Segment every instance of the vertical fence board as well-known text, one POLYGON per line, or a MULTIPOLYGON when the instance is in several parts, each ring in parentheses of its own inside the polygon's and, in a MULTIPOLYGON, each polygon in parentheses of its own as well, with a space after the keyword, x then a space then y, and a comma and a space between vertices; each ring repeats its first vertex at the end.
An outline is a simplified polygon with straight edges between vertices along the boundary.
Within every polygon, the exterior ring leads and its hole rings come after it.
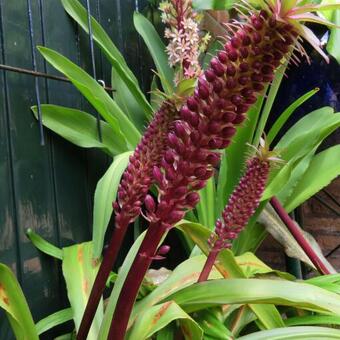
MULTIPOLYGON (((0 261, 10 266, 20 279, 21 275, 21 267, 17 267, 18 254, 17 241, 17 236, 15 232, 16 220, 15 199, 13 189, 13 177, 12 166, 10 133, 8 117, 8 89, 6 84, 7 80, 7 76, 5 72, 1 72, 0 83, 1 90, 0 99, 1 106, 0 127, 0 176, 2 183, 0 193, 0 226, 1 230, 0 249, 0 261)), ((1 336, 5 339, 9 339, 14 336, 11 331, 7 320, 3 312, 0 311, 0 322, 1 336)), ((0 62, 5 64, 4 51, 3 18, 2 2, 0 2, 0 62)))
MULTIPOLYGON (((50 174, 49 153, 48 148, 41 148, 35 120, 29 108, 35 103, 34 79, 28 76, 11 73, 7 73, 8 95, 8 109, 10 142, 12 146, 11 152, 14 181, 13 191, 15 198, 17 224, 12 232, 18 236, 18 271, 21 271, 21 285, 30 305, 40 306, 36 311, 34 318, 38 319, 51 311, 50 305, 45 303, 46 297, 51 298, 51 302, 58 301, 52 285, 48 282, 57 280, 55 264, 34 249, 25 235, 26 228, 32 228, 50 240, 54 240, 53 228, 55 221, 52 186, 50 174)), ((4 53, 6 62, 18 66, 30 68, 32 64, 28 31, 28 23, 26 2, 17 3, 5 1, 2 5, 3 19, 4 53)), ((36 4, 33 8, 34 17, 38 15, 36 4)))

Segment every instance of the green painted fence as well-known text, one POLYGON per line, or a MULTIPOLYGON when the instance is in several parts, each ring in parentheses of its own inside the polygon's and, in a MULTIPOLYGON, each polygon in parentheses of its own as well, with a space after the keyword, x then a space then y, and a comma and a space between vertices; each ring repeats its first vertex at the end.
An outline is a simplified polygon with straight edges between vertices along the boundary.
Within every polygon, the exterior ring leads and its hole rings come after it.
MULTIPOLYGON (((96 183, 105 170, 109 160, 99 152, 93 150, 85 151, 78 148, 45 130, 46 146, 40 146, 38 125, 30 110, 30 106, 35 104, 34 78, 28 75, 0 70, 0 261, 10 266, 16 274, 30 305, 35 322, 51 313, 67 306, 67 302, 60 264, 37 251, 25 236, 25 230, 30 227, 55 245, 63 246, 91 239, 91 232, 93 196, 96 183)), ((65 13, 59 0, 31 0, 36 45, 43 45, 55 49, 91 72, 88 38, 65 13)), ((137 6, 140 10, 145 8, 147 1, 129 0, 91 0, 92 13, 101 23, 126 58, 128 63, 139 79, 142 86, 146 91, 149 81, 149 58, 145 57, 146 53, 145 48, 133 28, 132 15, 137 6)), ((26 0, 0 0, 0 63, 28 69, 32 69, 28 14, 26 0)), ((94 112, 89 105, 70 84, 53 80, 39 79, 41 102, 62 105, 94 112)), ((110 66, 96 48, 96 58, 97 78, 104 80, 110 86, 110 66)), ((0 310, 0 340, 14 339, 4 313, 0 310)), ((57 74, 50 66, 46 64, 38 54, 38 71, 57 74)), ((43 339, 51 339, 62 331, 58 329, 45 335, 43 339)))

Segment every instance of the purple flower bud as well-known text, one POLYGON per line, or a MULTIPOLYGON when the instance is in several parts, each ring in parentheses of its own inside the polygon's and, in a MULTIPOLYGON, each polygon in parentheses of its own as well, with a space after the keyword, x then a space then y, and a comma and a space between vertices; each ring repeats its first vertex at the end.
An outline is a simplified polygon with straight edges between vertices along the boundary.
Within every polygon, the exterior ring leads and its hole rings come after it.
POLYGON ((238 95, 233 95, 231 99, 232 103, 234 103, 236 105, 242 104, 243 100, 242 96, 238 95))
POLYGON ((188 121, 189 124, 193 127, 197 127, 199 124, 199 114, 195 113, 191 113, 190 117, 188 121))
POLYGON ((183 106, 180 112, 181 118, 185 121, 189 121, 189 120, 191 116, 191 112, 187 106, 183 106))
POLYGON ((241 72, 247 72, 249 69, 249 64, 245 62, 243 62, 239 65, 241 72))
POLYGON ((235 239, 238 235, 237 233, 233 232, 228 232, 225 234, 225 238, 231 240, 235 239))
POLYGON ((209 143, 209 148, 214 149, 219 149, 221 146, 222 142, 221 138, 213 138, 209 141, 208 145, 209 143))
POLYGON ((219 93, 223 90, 223 84, 220 80, 216 79, 213 83, 213 86, 214 92, 218 94, 219 93))
POLYGON ((169 133, 168 136, 168 140, 171 147, 176 148, 178 146, 179 142, 178 137, 173 133, 169 133))
POLYGON ((246 59, 249 55, 249 51, 247 47, 241 47, 239 51, 240 51, 240 56, 244 59, 246 59))
POLYGON ((167 150, 165 153, 164 157, 167 163, 172 164, 174 163, 175 159, 175 155, 173 151, 171 150, 167 150))
POLYGON ((197 181, 191 184, 192 190, 199 190, 205 187, 206 183, 206 181, 204 180, 200 180, 198 181, 197 181))
POLYGON ((256 46, 252 46, 252 51, 254 56, 256 56, 260 55, 262 51, 260 47, 256 46))
POLYGON ((209 98, 210 94, 209 89, 207 86, 201 86, 200 88, 199 86, 198 93, 199 97, 204 100, 208 98, 209 98))
POLYGON ((167 219, 168 223, 172 225, 178 222, 184 217, 185 213, 186 212, 180 211, 173 211, 168 215, 167 219))
POLYGON ((220 147, 222 149, 226 148, 231 144, 231 140, 229 139, 223 139, 220 147))
POLYGON ((279 61, 283 58, 283 54, 281 52, 277 51, 274 51, 272 52, 273 56, 274 59, 279 61))
POLYGON ((232 37, 230 41, 232 47, 234 47, 236 49, 240 47, 241 45, 241 41, 240 39, 236 37, 232 37))
POLYGON ((254 90, 258 92, 261 92, 264 88, 264 86, 260 83, 254 83, 253 86, 254 90))
POLYGON ((205 175, 207 171, 206 167, 202 166, 197 168, 196 168, 194 172, 195 177, 196 177, 201 179, 201 177, 205 176, 205 175))
POLYGON ((230 61, 235 62, 237 61, 239 56, 237 51, 234 49, 229 49, 228 53, 227 54, 230 61))
POLYGON ((208 131, 213 134, 215 134, 220 131, 220 123, 219 123, 215 121, 211 122, 208 126, 208 131))
POLYGON ((261 20, 259 19, 261 18, 255 18, 251 20, 253 21, 252 22, 255 29, 259 31, 262 30, 263 26, 263 24, 261 20))
POLYGON ((223 128, 222 133, 222 134, 224 138, 228 138, 232 137, 236 133, 236 129, 234 127, 230 126, 223 128))
POLYGON ((241 124, 246 118, 247 117, 243 114, 237 114, 237 115, 233 122, 235 125, 241 124))
POLYGON ((285 54, 288 53, 289 49, 289 45, 288 44, 286 45, 283 41, 279 40, 278 40, 273 43, 275 44, 273 44, 276 49, 281 52, 285 54))
POLYGON ((192 131, 190 135, 191 141, 195 144, 200 141, 201 137, 201 135, 197 130, 193 130, 195 131, 192 131))
POLYGON ((232 78, 228 78, 226 82, 226 87, 229 89, 234 89, 237 85, 237 84, 236 80, 232 78))
POLYGON ((168 181, 172 181, 176 179, 177 175, 176 176, 176 172, 173 167, 168 165, 165 169, 166 174, 165 175, 165 176, 168 181))
POLYGON ((197 100, 193 97, 189 97, 187 100, 187 105, 189 109, 190 110, 196 112, 197 112, 198 108, 198 104, 197 100))
POLYGON ((175 198, 179 198, 187 194, 188 190, 186 186, 182 186, 180 187, 179 187, 175 190, 174 195, 175 198))
POLYGON ((117 214, 119 212, 120 208, 120 207, 117 201, 116 201, 112 203, 112 207, 115 213, 117 214))
POLYGON ((223 122, 227 123, 229 122, 233 122, 236 116, 236 113, 234 112, 224 112, 222 118, 223 122))
POLYGON ((200 198, 199 194, 196 192, 193 192, 189 193, 186 197, 186 204, 192 208, 195 207, 198 202, 199 202, 200 198))
POLYGON ((225 70, 223 66, 219 61, 217 58, 213 58, 210 63, 211 66, 217 76, 220 77, 224 75, 225 71, 225 70))
POLYGON ((238 80, 239 84, 244 86, 248 84, 250 80, 251 79, 247 76, 242 76, 238 78, 238 80))
POLYGON ((261 33, 260 35, 258 32, 253 32, 252 35, 252 39, 254 44, 256 45, 260 43, 261 43, 262 39, 261 33))
POLYGON ((179 138, 183 138, 187 136, 187 133, 183 123, 182 123, 178 121, 176 122, 175 123, 175 130, 176 134, 179 138))
POLYGON ((249 96, 246 98, 246 103, 249 104, 254 104, 257 100, 257 98, 253 95, 249 96))
POLYGON ((220 98, 216 100, 215 103, 216 107, 220 110, 223 110, 228 108, 228 101, 222 98, 220 98))
POLYGON ((218 153, 210 153, 207 157, 206 159, 207 163, 208 163, 214 167, 217 166, 220 161, 220 154, 218 153))
POLYGON ((257 73, 253 73, 251 76, 251 80, 255 82, 262 82, 263 80, 263 78, 261 74, 257 73))
POLYGON ((171 248, 169 245, 163 245, 158 249, 157 254, 161 255, 165 255, 168 254, 171 248))
POLYGON ((204 73, 207 81, 209 82, 213 82, 216 78, 216 76, 213 70, 211 69, 209 69, 204 72, 204 73))
POLYGON ((199 149, 195 154, 195 161, 200 162, 205 161, 207 156, 207 154, 205 150, 203 149, 199 149))
POLYGON ((237 114, 239 114, 246 113, 249 109, 249 105, 247 104, 241 104, 239 105, 238 105, 236 110, 237 114))
POLYGON ((262 57, 262 61, 265 63, 271 63, 273 60, 274 59, 272 55, 270 54, 266 54, 262 57))
POLYGON ((144 203, 145 203, 145 206, 147 210, 151 213, 153 213, 155 211, 156 205, 154 200, 152 196, 150 195, 146 195, 144 203))
POLYGON ((246 98, 252 95, 253 95, 254 92, 253 89, 252 89, 248 87, 249 88, 244 88, 241 92, 242 96, 246 97, 246 98))
POLYGON ((225 51, 221 51, 219 52, 218 53, 218 58, 221 63, 225 64, 228 60, 228 56, 226 52, 225 51))
POLYGON ((268 75, 270 74, 266 75, 263 76, 263 81, 267 83, 270 83, 272 80, 273 82, 274 76, 273 74, 268 75))
POLYGON ((160 184, 161 182, 162 184, 163 179, 163 175, 160 169, 158 168, 160 167, 154 166, 153 169, 153 176, 154 180, 160 184))
POLYGON ((227 75, 232 77, 233 76, 236 74, 236 67, 234 65, 230 64, 227 65, 227 69, 226 73, 227 75))
POLYGON ((273 73, 273 69, 272 67, 268 65, 264 65, 261 70, 264 75, 269 75, 273 73))

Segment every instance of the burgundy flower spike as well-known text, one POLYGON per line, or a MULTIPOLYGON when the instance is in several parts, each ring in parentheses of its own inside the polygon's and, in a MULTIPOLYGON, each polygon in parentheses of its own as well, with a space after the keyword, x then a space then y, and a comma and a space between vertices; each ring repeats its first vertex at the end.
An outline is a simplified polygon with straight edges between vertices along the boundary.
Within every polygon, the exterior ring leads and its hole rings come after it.
POLYGON ((270 170, 270 162, 279 160, 275 156, 274 152, 270 152, 263 139, 259 150, 257 151, 257 155, 248 160, 245 173, 232 193, 226 206, 222 213, 222 218, 217 220, 215 226, 215 232, 208 241, 211 248, 208 257, 198 280, 198 282, 207 281, 212 268, 220 251, 227 248, 231 248, 232 240, 236 239, 247 224, 249 220, 253 215, 258 207, 267 182, 270 170))

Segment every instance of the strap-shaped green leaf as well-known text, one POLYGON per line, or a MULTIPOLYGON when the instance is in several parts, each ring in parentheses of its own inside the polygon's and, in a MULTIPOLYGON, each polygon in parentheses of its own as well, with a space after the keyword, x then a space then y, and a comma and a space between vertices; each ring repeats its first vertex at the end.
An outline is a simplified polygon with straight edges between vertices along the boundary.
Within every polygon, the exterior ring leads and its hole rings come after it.
POLYGON ((168 59, 165 46, 151 22, 147 19, 141 14, 135 11, 134 16, 134 24, 136 29, 143 39, 148 48, 156 66, 164 91, 168 94, 173 94, 173 87, 174 73, 173 69, 169 66, 168 59))
POLYGON ((39 335, 57 326, 69 321, 73 319, 73 312, 71 308, 68 308, 61 310, 54 313, 40 320, 36 325, 36 329, 39 335))
POLYGON ((10 268, 3 264, 0 264, 0 308, 4 309, 8 318, 16 339, 25 340, 39 340, 38 336, 32 316, 28 305, 19 283, 10 268))
POLYGON ((39 235, 32 230, 33 229, 28 229, 26 233, 28 237, 36 248, 48 255, 58 259, 61 260, 63 259, 63 253, 61 249, 55 246, 44 239, 39 235))
POLYGON ((337 145, 319 153, 312 160, 309 167, 291 195, 291 196, 285 207, 288 212, 291 211, 330 183, 335 178, 340 175, 340 164, 339 160, 340 150, 340 145, 337 145))
MULTIPOLYGON (((72 309, 74 322, 77 330, 78 330, 91 290, 99 268, 100 263, 93 260, 93 246, 92 242, 81 243, 69 247, 63 248, 63 256, 62 269, 66 284, 68 298, 72 309)), ((103 301, 101 300, 98 306, 87 340, 97 340, 99 328, 103 318, 103 301)))
POLYGON ((43 47, 37 48, 48 62, 59 71, 63 73, 86 98, 107 122, 115 132, 115 138, 123 142, 125 137, 127 143, 126 149, 133 149, 140 139, 140 133, 126 115, 98 82, 82 69, 65 57, 53 50, 43 47))
POLYGON ((267 140, 269 144, 272 142, 289 118, 295 111, 298 108, 315 94, 319 91, 319 87, 307 92, 307 93, 300 97, 287 107, 284 111, 275 122, 271 128, 267 136, 267 140))
POLYGON ((95 259, 100 258, 104 242, 104 237, 113 211, 112 204, 115 201, 118 187, 122 175, 128 164, 131 152, 127 152, 120 155, 116 156, 111 165, 98 183, 96 189, 94 199, 93 224, 93 254, 95 259))
POLYGON ((174 301, 182 307, 185 311, 190 312, 203 309, 209 306, 213 306, 225 304, 271 304, 289 306, 317 312, 340 315, 340 296, 321 288, 305 283, 280 280, 256 279, 220 279, 218 280, 211 280, 201 283, 192 285, 177 292, 167 297, 164 301, 174 301))
POLYGON ((169 324, 173 321, 177 320, 181 328, 184 329, 183 334, 186 339, 202 339, 203 336, 203 332, 199 325, 173 301, 170 301, 165 303, 154 306, 146 310, 138 316, 128 336, 128 340, 136 340, 134 339, 142 340, 150 338, 154 334, 169 324))
MULTIPOLYGON (((120 141, 115 135, 115 131, 110 126, 110 125, 103 121, 100 122, 101 125, 102 141, 99 141, 97 127, 97 121, 95 117, 85 112, 75 109, 54 105, 46 104, 41 106, 43 121, 43 125, 75 145, 85 148, 98 148, 112 156, 125 151, 126 149, 126 144, 124 140, 120 141)), ((35 105, 32 109, 35 116, 37 119, 37 108, 35 105)))
POLYGON ((340 339, 340 331, 336 329, 323 327, 316 327, 307 326, 303 327, 293 327, 276 329, 272 330, 262 331, 251 334, 237 338, 240 340, 266 340, 270 339, 281 340, 291 339, 298 340, 320 340, 324 339, 327 340, 336 339, 340 339))

